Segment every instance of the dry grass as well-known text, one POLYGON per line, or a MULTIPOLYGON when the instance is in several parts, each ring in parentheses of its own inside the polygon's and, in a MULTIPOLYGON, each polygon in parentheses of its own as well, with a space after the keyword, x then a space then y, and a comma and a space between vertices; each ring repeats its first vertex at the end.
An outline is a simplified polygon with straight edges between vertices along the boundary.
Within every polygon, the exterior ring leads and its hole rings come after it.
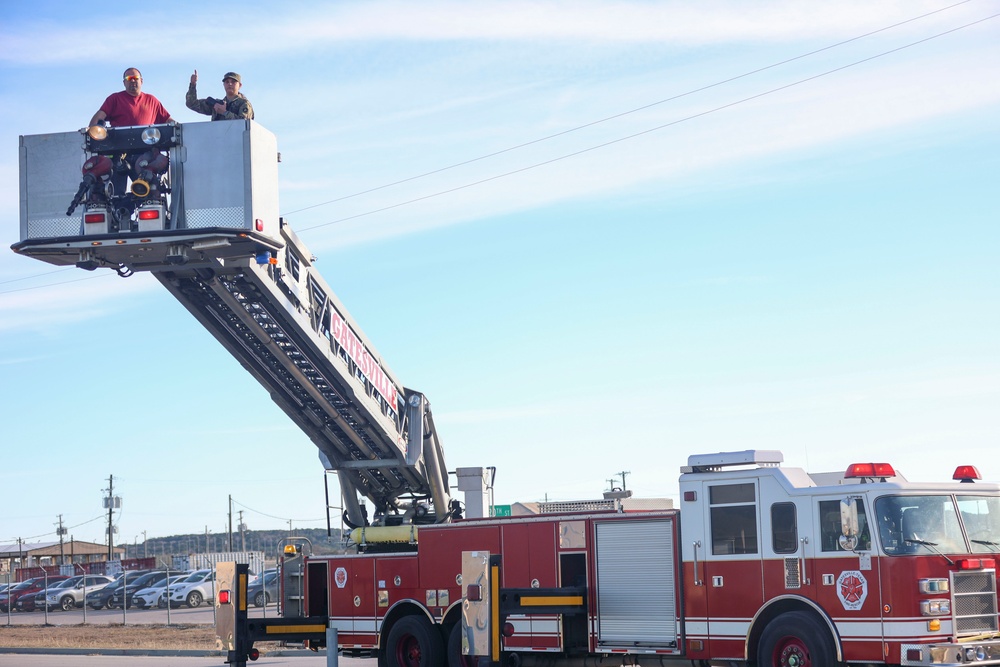
MULTIPOLYGON (((80 625, 22 625, 0 626, 0 648, 71 648, 189 650, 218 650, 214 626, 206 625, 80 625)), ((262 652, 278 647, 277 642, 256 645, 262 652)))

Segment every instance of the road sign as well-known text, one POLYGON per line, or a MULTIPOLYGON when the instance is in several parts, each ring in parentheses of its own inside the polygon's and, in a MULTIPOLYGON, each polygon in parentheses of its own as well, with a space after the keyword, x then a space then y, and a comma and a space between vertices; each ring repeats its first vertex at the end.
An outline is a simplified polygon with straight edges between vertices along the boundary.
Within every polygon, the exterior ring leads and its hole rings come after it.
POLYGON ((496 517, 503 517, 512 516, 511 505, 495 505, 491 506, 491 516, 496 517))

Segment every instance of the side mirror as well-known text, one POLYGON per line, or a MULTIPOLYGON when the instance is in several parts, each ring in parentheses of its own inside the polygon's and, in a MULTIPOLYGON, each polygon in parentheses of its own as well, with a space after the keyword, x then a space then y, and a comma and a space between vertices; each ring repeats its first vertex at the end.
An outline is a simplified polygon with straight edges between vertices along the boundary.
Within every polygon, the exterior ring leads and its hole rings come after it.
POLYGON ((859 525, 857 508, 855 498, 849 497, 841 500, 840 506, 841 522, 841 535, 839 539, 839 544, 842 549, 850 551, 854 551, 857 546, 859 538, 859 525))

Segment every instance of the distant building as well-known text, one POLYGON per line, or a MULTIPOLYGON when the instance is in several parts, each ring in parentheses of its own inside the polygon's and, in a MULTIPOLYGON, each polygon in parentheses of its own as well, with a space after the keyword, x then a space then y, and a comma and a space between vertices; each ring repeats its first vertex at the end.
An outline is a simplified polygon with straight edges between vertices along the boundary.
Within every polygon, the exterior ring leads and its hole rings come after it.
MULTIPOLYGON (((16 569, 102 562, 107 561, 108 545, 74 540, 62 542, 47 542, 0 545, 0 575, 11 573, 16 569)), ((115 547, 113 551, 115 560, 123 558, 126 550, 122 547, 115 547)))

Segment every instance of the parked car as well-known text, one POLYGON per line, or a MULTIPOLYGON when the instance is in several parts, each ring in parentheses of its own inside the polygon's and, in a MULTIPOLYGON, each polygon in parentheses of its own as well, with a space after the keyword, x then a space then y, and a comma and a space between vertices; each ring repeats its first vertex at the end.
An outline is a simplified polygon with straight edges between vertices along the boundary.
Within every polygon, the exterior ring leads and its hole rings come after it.
POLYGON ((76 581, 70 586, 70 580, 65 581, 63 586, 54 589, 50 587, 45 594, 43 600, 36 599, 36 607, 44 604, 48 610, 58 608, 67 611, 83 606, 87 594, 103 587, 114 581, 111 577, 103 575, 85 575, 84 579, 76 581))
POLYGON ((86 596, 86 602, 87 606, 95 610, 99 610, 110 606, 111 599, 117 589, 123 585, 123 581, 127 578, 130 582, 148 571, 130 571, 121 575, 113 582, 106 586, 90 592, 86 596))
MULTIPOLYGON (((19 582, 13 582, 8 590, 0 593, 0 611, 5 613, 14 606, 10 603, 12 602, 15 604, 18 597, 30 587, 40 578, 34 578, 19 582)), ((38 590, 36 585, 35 592, 38 590)))
POLYGON ((67 579, 68 577, 60 575, 44 577, 36 577, 26 580, 1 596, 0 597, 0 611, 6 612, 10 609, 17 609, 16 605, 22 596, 34 596, 48 585, 67 579))
POLYGON ((51 591, 56 591, 60 590, 65 586, 72 586, 83 579, 82 575, 62 579, 53 583, 51 576, 49 579, 49 586, 39 591, 33 595, 23 595, 16 601, 16 608, 18 611, 31 612, 43 607, 45 596, 51 591))
POLYGON ((247 595, 247 599, 252 601, 255 606, 260 607, 264 606, 277 599, 278 595, 279 584, 278 573, 274 570, 266 571, 248 586, 247 595))
POLYGON ((156 585, 167 578, 167 570, 153 570, 134 578, 129 578, 120 588, 116 588, 108 604, 111 607, 132 607, 132 597, 139 590, 156 585))
POLYGON ((170 575, 168 579, 161 581, 153 586, 141 589, 135 592, 132 597, 132 604, 140 608, 150 608, 154 607, 165 608, 167 603, 166 598, 166 591, 169 584, 172 584, 187 578, 191 574, 189 572, 170 575))
POLYGON ((184 604, 195 609, 205 601, 214 601, 214 582, 215 574, 213 570, 206 569, 194 572, 187 579, 170 586, 168 599, 172 609, 184 604))

